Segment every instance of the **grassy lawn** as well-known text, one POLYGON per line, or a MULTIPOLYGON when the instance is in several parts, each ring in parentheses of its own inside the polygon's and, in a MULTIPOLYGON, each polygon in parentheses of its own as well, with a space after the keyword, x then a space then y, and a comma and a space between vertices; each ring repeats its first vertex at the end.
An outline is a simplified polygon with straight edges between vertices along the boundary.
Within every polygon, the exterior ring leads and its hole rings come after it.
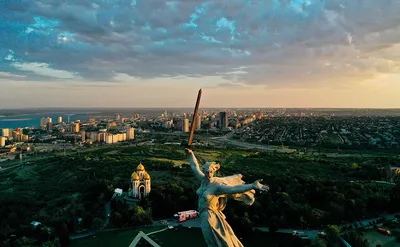
POLYGON ((143 231, 145 233, 156 231, 161 229, 164 227, 150 227, 152 228, 135 229, 129 230, 113 231, 101 233, 99 235, 93 236, 87 238, 79 239, 71 241, 71 247, 108 247, 112 246, 119 247, 128 247, 133 240, 137 235, 139 231, 143 231))
POLYGON ((183 164, 188 164, 188 161, 184 160, 172 160, 165 158, 150 158, 150 160, 160 161, 167 162, 173 162, 174 164, 174 166, 179 166, 183 164))

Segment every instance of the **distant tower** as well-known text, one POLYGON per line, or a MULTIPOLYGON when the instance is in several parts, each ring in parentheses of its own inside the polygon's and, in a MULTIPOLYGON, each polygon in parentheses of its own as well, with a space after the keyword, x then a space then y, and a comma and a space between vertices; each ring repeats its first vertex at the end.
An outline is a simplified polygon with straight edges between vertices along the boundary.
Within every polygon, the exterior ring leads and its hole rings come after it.
POLYGON ((70 116, 68 116, 68 123, 70 123, 70 116))
POLYGON ((62 116, 59 116, 58 119, 58 123, 62 123, 62 116))
POLYGON ((131 127, 127 129, 126 132, 126 138, 129 140, 133 140, 134 138, 134 128, 131 127))
POLYGON ((223 130, 228 128, 228 117, 226 112, 221 112, 220 111, 219 116, 220 129, 223 130))
POLYGON ((6 137, 2 136, 0 138, 0 147, 4 147, 6 142, 6 137))
POLYGON ((83 131, 81 131, 81 138, 82 142, 85 142, 86 140, 86 133, 83 129, 83 131))
POLYGON ((44 117, 40 119, 40 126, 44 127, 42 126, 47 126, 48 123, 52 123, 52 118, 49 117, 45 118, 44 117))
POLYGON ((201 128, 201 116, 199 115, 197 115, 196 122, 196 126, 195 130, 200 130, 201 128))
POLYGON ((136 198, 140 199, 144 197, 148 196, 151 190, 151 179, 150 175, 146 172, 144 166, 140 163, 137 168, 137 171, 132 173, 131 177, 130 196, 136 198))
POLYGON ((188 133, 189 131, 189 119, 186 118, 182 120, 182 130, 183 132, 188 133))
POLYGON ((0 136, 6 137, 10 137, 10 129, 6 128, 2 129, 0 129, 0 136))

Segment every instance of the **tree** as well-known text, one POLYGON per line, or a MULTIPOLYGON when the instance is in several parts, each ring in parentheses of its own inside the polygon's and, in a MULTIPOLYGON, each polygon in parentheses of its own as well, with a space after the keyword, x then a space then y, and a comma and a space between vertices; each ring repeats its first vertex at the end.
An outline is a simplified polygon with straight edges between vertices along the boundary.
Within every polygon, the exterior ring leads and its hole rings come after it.
POLYGON ((93 228, 98 229, 102 227, 103 225, 104 227, 104 220, 100 218, 94 218, 94 219, 92 223, 93 228))
POLYGON ((279 220, 278 216, 272 216, 270 220, 269 229, 270 232, 274 232, 278 231, 279 227, 280 218, 279 220))
POLYGON ((34 245, 36 241, 35 239, 29 238, 24 236, 24 237, 21 238, 16 241, 16 246, 21 247, 29 247, 34 245))
POLYGON ((327 239, 329 242, 334 241, 336 241, 338 239, 340 231, 338 227, 339 226, 333 225, 329 225, 327 226, 325 231, 327 235, 327 239))
POLYGON ((400 241, 400 230, 392 230, 391 232, 392 236, 396 237, 397 240, 400 241))
POLYGON ((326 244, 320 239, 316 239, 318 240, 314 240, 311 244, 310 247, 326 247, 326 244))
POLYGON ((123 225, 123 219, 122 215, 118 212, 116 212, 111 214, 111 219, 110 219, 113 225, 117 227, 122 227, 123 225))
POLYGON ((351 246, 356 247, 368 247, 369 245, 368 240, 364 239, 355 231, 351 231, 343 234, 343 239, 345 239, 351 246))
POLYGON ((57 238, 53 241, 48 241, 41 244, 40 247, 60 247, 60 243, 58 238, 57 238))

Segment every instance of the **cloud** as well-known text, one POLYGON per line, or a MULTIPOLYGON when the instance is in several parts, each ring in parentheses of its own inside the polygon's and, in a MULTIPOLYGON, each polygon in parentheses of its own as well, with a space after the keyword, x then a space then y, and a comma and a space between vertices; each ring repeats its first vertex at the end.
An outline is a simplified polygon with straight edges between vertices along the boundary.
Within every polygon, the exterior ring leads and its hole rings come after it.
POLYGON ((399 45, 400 41, 400 2, 396 0, 377 1, 373 0, 354 1, 334 0, 271 0, 265 1, 227 0, 178 0, 174 1, 152 0, 118 0, 112 1, 96 0, 63 1, 59 0, 5 1, 0 7, 1 16, 0 23, 0 71, 16 75, 11 79, 20 80, 23 75, 27 80, 82 79, 89 81, 113 81, 156 78, 221 76, 232 83, 223 83, 219 86, 234 86, 238 83, 250 85, 266 85, 276 87, 309 83, 313 84, 334 85, 367 79, 386 74, 400 73, 399 45), (242 68, 239 74, 236 68, 242 68))
POLYGON ((0 79, 4 78, 5 79, 20 78, 26 78, 25 76, 21 75, 16 75, 6 72, 0 72, 0 79))
POLYGON ((39 75, 41 75, 54 78, 67 79, 76 79, 76 76, 72 73, 67 71, 57 70, 50 68, 48 64, 42 63, 14 63, 13 66, 20 70, 25 71, 31 71, 39 75))

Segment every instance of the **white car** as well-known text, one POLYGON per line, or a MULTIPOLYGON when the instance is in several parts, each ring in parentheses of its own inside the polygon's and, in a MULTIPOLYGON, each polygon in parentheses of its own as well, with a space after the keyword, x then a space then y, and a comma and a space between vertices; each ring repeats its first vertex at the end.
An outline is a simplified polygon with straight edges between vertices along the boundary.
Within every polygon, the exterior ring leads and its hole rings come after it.
POLYGON ((174 227, 169 225, 168 228, 169 229, 173 229, 174 227))

